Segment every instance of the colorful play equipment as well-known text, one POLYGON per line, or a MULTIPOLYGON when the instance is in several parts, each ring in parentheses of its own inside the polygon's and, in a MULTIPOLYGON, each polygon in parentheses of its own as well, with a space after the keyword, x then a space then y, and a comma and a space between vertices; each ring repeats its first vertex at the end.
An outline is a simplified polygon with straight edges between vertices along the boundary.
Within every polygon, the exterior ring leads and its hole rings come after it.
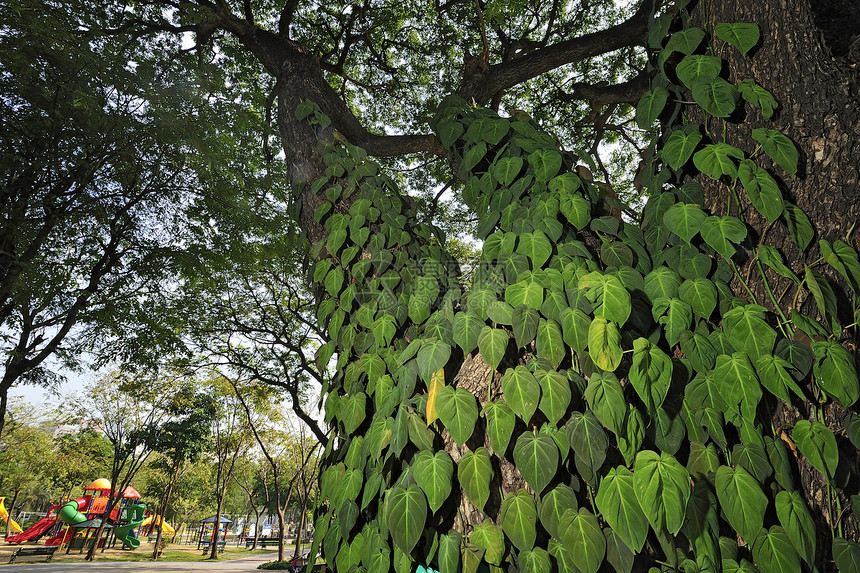
MULTIPOLYGON (((4 523, 9 523, 10 529, 12 532, 19 533, 23 531, 19 525, 13 520, 9 521, 9 515, 5 507, 5 497, 0 497, 0 520, 4 523)), ((14 505, 14 499, 13 502, 14 505)))
POLYGON ((172 535, 177 532, 172 526, 166 522, 162 522, 162 516, 150 515, 143 521, 140 528, 145 528, 151 524, 153 527, 160 526, 164 534, 172 535))
MULTIPOLYGON (((108 480, 100 477, 84 489, 84 497, 50 506, 47 516, 23 532, 13 520, 12 525, 19 533, 6 539, 10 543, 21 543, 27 541, 36 541, 47 535, 45 546, 66 546, 66 554, 72 549, 83 549, 95 543, 104 550, 114 539, 121 542, 124 547, 135 549, 140 546, 139 533, 143 525, 160 526, 165 533, 173 534, 175 530, 159 516, 145 516, 146 505, 140 502, 140 495, 131 485, 113 495, 119 498, 108 517, 106 515, 111 486, 108 480), (103 538, 96 540, 92 535, 102 526, 102 521, 106 516, 110 520, 105 524, 103 538)), ((0 497, 0 518, 9 519, 3 503, 4 498, 0 497)))
POLYGON ((116 538, 132 549, 136 549, 141 544, 140 540, 136 535, 134 531, 140 527, 144 520, 144 515, 146 508, 145 504, 138 503, 127 507, 128 522, 124 525, 117 527, 115 531, 116 538))

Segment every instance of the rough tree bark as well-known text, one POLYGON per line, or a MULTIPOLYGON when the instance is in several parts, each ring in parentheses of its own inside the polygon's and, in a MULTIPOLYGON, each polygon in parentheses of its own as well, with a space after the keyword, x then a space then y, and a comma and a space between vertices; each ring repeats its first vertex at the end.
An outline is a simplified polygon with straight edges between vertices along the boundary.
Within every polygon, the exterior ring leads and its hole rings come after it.
MULTIPOLYGON (((701 2, 694 16, 709 29, 719 22, 756 22, 760 27, 762 39, 746 58, 730 48, 722 51, 733 79, 751 78, 774 94, 779 106, 770 122, 794 142, 801 155, 796 179, 764 157, 760 159, 779 180, 784 194, 807 214, 817 233, 807 254, 799 253, 782 222, 769 226, 741 193, 741 215, 757 229, 767 229, 767 243, 780 246, 793 270, 803 277, 804 267, 820 257, 819 238, 831 242, 840 239, 860 249, 860 161, 860 109, 857 104, 860 93, 860 6, 850 0, 745 2, 741 0, 727 0, 720 2, 701 2)), ((825 481, 803 457, 797 462, 804 493, 818 520, 819 552, 830 543, 829 526, 838 516, 829 515, 825 481)), ((775 428, 792 427, 799 420, 813 418, 815 403, 795 401, 794 408, 780 407, 772 414, 775 428)), ((745 117, 732 117, 726 124, 727 142, 751 153, 751 126, 745 117)), ((768 271, 766 277, 786 314, 796 289, 790 280, 768 271)), ((749 258, 743 272, 758 304, 775 311, 762 281, 749 258)), ((727 188, 704 179, 706 206, 716 213, 725 211, 727 188)), ((837 432, 844 427, 846 410, 833 401, 824 410, 826 424, 837 432)), ((845 299, 837 301, 841 324, 852 324, 855 311, 845 299)), ((860 462, 860 453, 847 442, 840 454, 847 465, 857 467, 860 462)), ((850 511, 842 517, 847 537, 857 537, 858 525, 850 511)), ((818 315, 813 297, 797 301, 801 311, 811 315, 818 315)), ((724 123, 713 117, 709 129, 721 134, 724 123)), ((830 281, 843 282, 835 272, 822 270, 830 281)), ((752 250, 762 237, 750 235, 748 247, 752 250)), ((732 285, 740 297, 747 294, 738 282, 732 285)), ((857 340, 843 341, 856 346, 857 340)), ((843 508, 850 502, 842 497, 843 508)))

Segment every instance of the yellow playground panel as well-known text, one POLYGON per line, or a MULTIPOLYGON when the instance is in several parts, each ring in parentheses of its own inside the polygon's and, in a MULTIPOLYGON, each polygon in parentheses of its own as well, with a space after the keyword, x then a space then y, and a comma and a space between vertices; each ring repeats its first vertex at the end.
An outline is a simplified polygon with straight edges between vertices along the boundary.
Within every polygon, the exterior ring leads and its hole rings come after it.
POLYGON ((141 527, 145 527, 154 521, 154 525, 161 526, 163 532, 167 534, 171 534, 176 533, 174 529, 171 525, 166 522, 163 522, 161 516, 151 515, 145 519, 141 525, 141 527))
POLYGON ((20 533, 23 531, 19 525, 14 520, 9 521, 9 514, 8 513, 5 507, 5 497, 0 497, 0 520, 5 524, 8 520, 10 526, 10 530, 15 533, 20 533))

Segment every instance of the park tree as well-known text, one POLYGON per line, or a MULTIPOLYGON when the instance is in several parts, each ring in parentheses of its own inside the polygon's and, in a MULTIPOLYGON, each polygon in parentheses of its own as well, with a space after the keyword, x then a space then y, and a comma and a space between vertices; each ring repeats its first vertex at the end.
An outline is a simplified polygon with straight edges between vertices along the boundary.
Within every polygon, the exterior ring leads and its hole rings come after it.
MULTIPOLYGON (((117 361, 148 363, 178 343, 158 301, 166 291, 162 279, 175 275, 175 249, 180 227, 204 229, 216 211, 202 205, 230 206, 239 193, 251 205, 260 181, 268 176, 240 147, 259 144, 259 129, 248 130, 257 116, 244 99, 240 114, 230 113, 230 134, 223 130, 224 109, 237 103, 209 96, 218 80, 211 76, 206 90, 187 73, 195 60, 192 53, 162 59, 157 43, 128 42, 128 38, 91 33, 110 25, 121 8, 86 1, 77 3, 15 0, 0 7, 4 30, 0 42, 0 137, 2 141, 0 219, 0 428, 2 432, 7 394, 15 384, 54 385, 58 380, 55 365, 76 368, 88 357, 101 365, 117 361), (197 215, 207 211, 203 224, 197 215)), ((279 184, 266 182, 266 194, 279 184)))
POLYGON ((280 405, 282 396, 288 400, 292 412, 308 426, 320 442, 326 442, 326 434, 311 411, 314 406, 311 397, 317 395, 328 374, 326 367, 315 362, 313 353, 322 345, 324 336, 315 319, 315 300, 301 273, 301 257, 293 240, 283 233, 286 215, 283 211, 260 222, 253 228, 240 233, 198 239, 193 259, 183 270, 183 287, 172 302, 177 329, 185 333, 188 344, 199 361, 231 370, 245 381, 278 389, 276 403, 280 405))
POLYGON ((848 496, 858 481, 857 309, 860 274, 854 224, 857 219, 857 10, 848 2, 638 2, 621 10, 609 2, 538 2, 330 3, 199 0, 179 4, 137 1, 110 34, 194 33, 200 58, 268 82, 293 193, 295 221, 307 245, 318 320, 327 335, 318 361, 337 361, 336 375, 323 387, 326 420, 333 429, 324 454, 315 540, 334 569, 408 570, 427 564, 445 573, 487 567, 529 571, 598 571, 605 562, 620 572, 653 566, 666 570, 855 570, 860 557, 856 516, 848 496), (466 293, 461 287, 454 258, 392 174, 397 158, 423 153, 424 187, 448 184, 476 220, 475 237, 483 242, 482 264, 466 293), (648 197, 642 210, 618 202, 623 181, 593 153, 604 140, 639 145, 634 186, 648 197))
POLYGON ((245 413, 232 381, 222 374, 216 372, 205 382, 206 389, 215 405, 214 413, 209 420, 210 436, 210 444, 207 452, 210 463, 213 467, 214 480, 212 484, 216 507, 215 519, 211 541, 210 559, 218 559, 217 544, 223 507, 237 462, 250 448, 254 439, 245 413))
POLYGON ((272 385, 259 385, 241 388, 234 383, 233 388, 245 414, 250 429, 267 465, 271 471, 271 486, 280 535, 278 541, 278 561, 283 561, 285 553, 284 539, 287 532, 285 514, 295 494, 301 501, 302 508, 306 506, 308 484, 316 481, 317 453, 320 443, 315 439, 310 439, 304 421, 296 421, 285 415, 280 407, 281 397, 272 385))
MULTIPOLYGON (((5 504, 10 517, 19 505, 22 494, 26 495, 36 491, 51 479, 47 472, 51 466, 50 460, 53 450, 53 440, 49 429, 34 407, 26 404, 13 402, 10 412, 10 421, 0 440, 0 488, 7 500, 5 504)), ((11 520, 7 520, 3 525, 3 536, 8 537, 11 531, 11 520)))
POLYGON ((74 432, 62 434, 55 437, 52 460, 43 460, 48 468, 49 479, 59 492, 62 492, 62 497, 72 499, 73 488, 82 488, 99 476, 108 475, 113 455, 113 446, 105 436, 95 429, 88 427, 83 427, 74 432))
MULTIPOLYGON (((167 420, 170 407, 177 389, 173 378, 155 376, 148 379, 113 371, 85 387, 83 394, 70 400, 63 404, 69 421, 89 425, 100 431, 112 446, 111 463, 109 469, 110 490, 104 512, 104 518, 96 533, 96 539, 100 538, 116 503, 122 499, 121 494, 144 466, 157 445, 162 424, 167 420)), ((97 544, 93 544, 85 557, 92 562, 97 551, 97 544)))
POLYGON ((260 520, 266 510, 274 499, 274 492, 272 486, 272 467, 268 462, 245 455, 233 476, 233 480, 245 494, 249 510, 249 524, 251 524, 250 515, 253 514, 254 536, 250 550, 256 550, 260 532, 260 520))
MULTIPOLYGON (((211 421, 215 414, 216 407, 210 394, 198 391, 196 385, 185 379, 166 408, 167 419, 161 424, 153 449, 161 455, 156 465, 166 473, 167 481, 161 493, 157 507, 153 509, 154 514, 161 516, 162 524, 166 519, 166 512, 172 500, 174 489, 181 478, 184 470, 198 459, 207 447, 211 429, 211 421)), ((157 560, 164 533, 164 526, 159 526, 151 559, 157 560)))

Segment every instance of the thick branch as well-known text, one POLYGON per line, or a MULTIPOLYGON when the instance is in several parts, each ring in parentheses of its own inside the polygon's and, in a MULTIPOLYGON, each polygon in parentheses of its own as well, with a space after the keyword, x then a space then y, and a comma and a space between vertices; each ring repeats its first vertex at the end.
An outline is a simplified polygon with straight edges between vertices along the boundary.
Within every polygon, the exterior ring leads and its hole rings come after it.
POLYGON ((648 22, 652 4, 650 0, 645 2, 630 19, 604 30, 551 45, 518 58, 491 66, 484 70, 477 66, 465 74, 458 94, 468 101, 473 99, 480 104, 486 103, 498 92, 539 76, 558 67, 623 48, 645 44, 647 37, 648 22))
POLYGON ((607 105, 623 103, 635 104, 648 91, 650 78, 648 73, 643 71, 633 78, 621 84, 607 85, 580 83, 573 84, 571 93, 562 93, 560 97, 563 101, 584 100, 590 103, 593 109, 598 110, 607 105))

